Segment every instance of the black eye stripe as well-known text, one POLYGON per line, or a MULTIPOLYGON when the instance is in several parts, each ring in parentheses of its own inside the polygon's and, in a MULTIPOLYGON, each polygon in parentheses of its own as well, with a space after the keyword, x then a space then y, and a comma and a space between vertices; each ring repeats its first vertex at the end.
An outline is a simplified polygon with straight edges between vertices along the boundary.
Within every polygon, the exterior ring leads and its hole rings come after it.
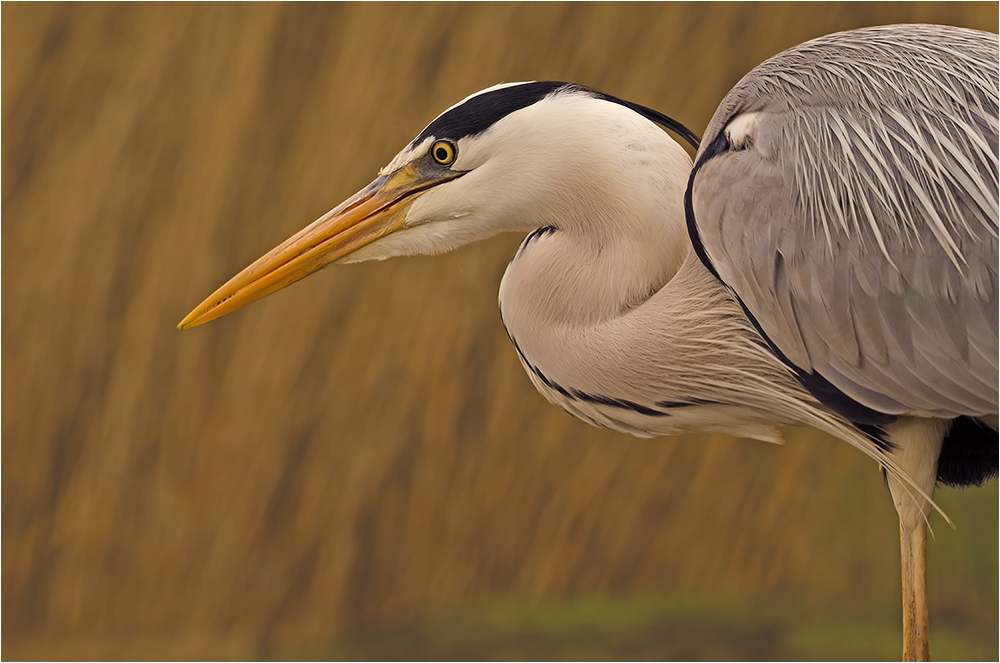
POLYGON ((476 136, 484 132, 507 115, 534 104, 559 91, 582 93, 623 106, 675 133, 697 149, 699 140, 696 135, 678 122, 652 109, 577 84, 554 81, 537 81, 511 85, 477 93, 434 119, 411 143, 414 147, 429 137, 449 137, 453 139, 476 136))
POLYGON ((482 133, 502 118, 517 110, 532 105, 557 89, 568 84, 561 82, 544 81, 524 83, 477 94, 442 114, 432 121, 417 137, 412 144, 417 144, 428 136, 441 137, 446 136, 456 139, 467 136, 474 136, 482 133))

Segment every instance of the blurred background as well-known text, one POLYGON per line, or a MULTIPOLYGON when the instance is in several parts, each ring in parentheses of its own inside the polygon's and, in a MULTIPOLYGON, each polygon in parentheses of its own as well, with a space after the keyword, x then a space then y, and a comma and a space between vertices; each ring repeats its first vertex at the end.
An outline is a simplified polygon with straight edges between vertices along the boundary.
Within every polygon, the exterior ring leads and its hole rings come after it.
MULTIPOLYGON (((334 268, 216 322, 182 333, 174 327, 187 312, 238 270, 362 186, 436 114, 476 90, 503 81, 554 79, 578 82, 663 111, 700 134, 726 92, 753 66, 787 47, 826 33, 873 24, 928 21, 998 31, 997 3, 785 4, 2 4, 2 658, 899 658, 900 648, 898 538, 894 511, 876 464, 845 444, 806 429, 788 429, 784 447, 709 435, 641 440, 588 426, 543 401, 524 374, 495 312, 498 282, 520 238, 507 235, 442 256, 334 268)), ((996 484, 937 493, 956 529, 935 515, 929 553, 932 638, 936 658, 998 658, 998 492, 996 484)))

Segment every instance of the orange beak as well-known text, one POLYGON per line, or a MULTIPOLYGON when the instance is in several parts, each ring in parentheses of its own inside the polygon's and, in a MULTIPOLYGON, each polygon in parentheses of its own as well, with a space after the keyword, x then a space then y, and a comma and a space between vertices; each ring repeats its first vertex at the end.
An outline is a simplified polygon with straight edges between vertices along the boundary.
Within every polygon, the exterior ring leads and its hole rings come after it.
POLYGON ((419 194, 440 183, 458 177, 461 173, 453 172, 428 178, 422 177, 415 163, 410 163, 392 173, 381 176, 350 198, 257 260, 223 285, 182 320, 178 327, 184 329, 199 325, 231 312, 255 300, 282 289, 346 255, 403 227, 408 209, 419 194))

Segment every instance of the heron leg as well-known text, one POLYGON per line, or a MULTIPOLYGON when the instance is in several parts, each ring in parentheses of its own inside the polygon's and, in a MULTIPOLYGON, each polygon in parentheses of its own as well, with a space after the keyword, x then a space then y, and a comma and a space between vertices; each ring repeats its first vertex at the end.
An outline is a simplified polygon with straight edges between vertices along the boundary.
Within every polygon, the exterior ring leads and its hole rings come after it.
POLYGON ((930 661, 929 618, 926 595, 927 521, 932 505, 930 501, 936 483, 937 463, 945 433, 948 429, 949 422, 939 420, 913 417, 902 417, 886 429, 895 448, 892 453, 896 465, 911 479, 912 483, 893 476, 888 476, 888 484, 899 518, 900 527, 903 623, 903 661, 930 661))
POLYGON ((926 524, 922 521, 911 527, 901 521, 900 526, 902 577, 903 623, 903 661, 930 661, 929 624, 929 616, 926 598, 926 563, 927 529, 926 524))

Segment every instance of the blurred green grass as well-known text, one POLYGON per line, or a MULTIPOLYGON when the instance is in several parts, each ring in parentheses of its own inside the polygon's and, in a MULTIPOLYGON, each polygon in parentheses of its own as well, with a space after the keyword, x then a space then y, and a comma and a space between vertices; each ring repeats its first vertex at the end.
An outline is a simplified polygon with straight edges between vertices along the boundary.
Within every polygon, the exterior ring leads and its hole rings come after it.
MULTIPOLYGON (((700 660, 898 660, 901 655, 901 611, 897 602, 853 600, 839 595, 832 606, 821 596, 791 592, 777 592, 748 598, 705 593, 644 596, 589 597, 559 602, 510 598, 421 613, 412 618, 324 645, 259 652, 261 658, 303 658, 309 660, 700 660)), ((931 518, 936 536, 929 544, 929 569, 932 657, 939 661, 990 661, 1000 657, 997 604, 989 599, 995 594, 997 582, 996 542, 1000 532, 997 518, 980 518, 997 510, 998 486, 993 483, 977 489, 940 488, 936 493, 937 503, 957 525, 953 530, 938 514, 931 518), (968 602, 969 589, 979 587, 983 601, 968 602)), ((829 531, 834 538, 854 535, 843 521, 829 531)))
MULTIPOLYGON (((802 602, 788 596, 766 602, 729 599, 712 600, 703 595, 593 599, 561 603, 506 600, 424 615, 392 627, 381 628, 323 648, 281 652, 281 657, 330 660, 785 660, 899 660, 900 652, 899 624, 883 606, 858 608, 843 612, 803 608, 802 602)), ((948 622, 932 627, 933 657, 939 661, 997 660, 995 620, 978 619, 964 623, 948 622)))

